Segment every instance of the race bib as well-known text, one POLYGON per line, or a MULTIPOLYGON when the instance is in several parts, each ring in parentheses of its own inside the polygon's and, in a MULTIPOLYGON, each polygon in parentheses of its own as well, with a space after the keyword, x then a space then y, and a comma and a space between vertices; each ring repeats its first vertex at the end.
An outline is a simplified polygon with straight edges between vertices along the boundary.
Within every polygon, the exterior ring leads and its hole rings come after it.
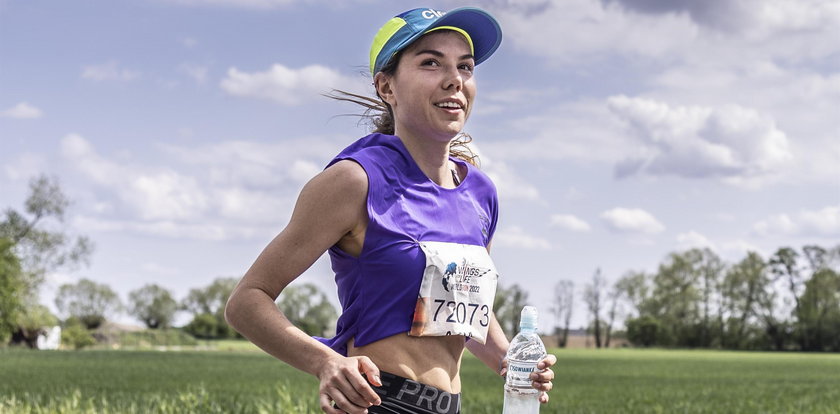
POLYGON ((498 277, 496 269, 485 247, 447 242, 420 242, 420 246, 426 257, 426 265, 416 305, 410 336, 424 336, 464 335, 485 344, 498 277))

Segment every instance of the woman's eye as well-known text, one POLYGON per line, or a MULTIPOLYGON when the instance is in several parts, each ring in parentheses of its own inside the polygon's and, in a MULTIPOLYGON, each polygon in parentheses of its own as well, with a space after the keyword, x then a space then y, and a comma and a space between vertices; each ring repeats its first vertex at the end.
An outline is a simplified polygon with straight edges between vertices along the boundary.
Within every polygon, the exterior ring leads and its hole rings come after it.
POLYGON ((474 65, 470 64, 463 64, 458 67, 462 70, 472 73, 474 69, 474 65))
POLYGON ((426 66, 439 66, 440 64, 436 61, 432 59, 427 60, 423 61, 421 65, 426 66))

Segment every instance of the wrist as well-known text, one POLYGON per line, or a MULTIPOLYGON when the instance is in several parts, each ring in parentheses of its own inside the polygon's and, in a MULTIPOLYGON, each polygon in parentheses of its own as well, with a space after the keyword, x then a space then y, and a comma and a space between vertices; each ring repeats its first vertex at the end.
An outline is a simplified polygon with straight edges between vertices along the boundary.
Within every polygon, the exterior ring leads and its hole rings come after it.
POLYGON ((343 356, 330 349, 330 352, 325 353, 321 357, 317 358, 315 363, 311 365, 312 369, 311 374, 320 379, 322 374, 330 371, 330 367, 337 365, 337 358, 343 358, 343 356))
POLYGON ((497 372, 498 375, 504 377, 506 376, 507 367, 506 360, 506 355, 503 355, 499 360, 499 362, 497 372))

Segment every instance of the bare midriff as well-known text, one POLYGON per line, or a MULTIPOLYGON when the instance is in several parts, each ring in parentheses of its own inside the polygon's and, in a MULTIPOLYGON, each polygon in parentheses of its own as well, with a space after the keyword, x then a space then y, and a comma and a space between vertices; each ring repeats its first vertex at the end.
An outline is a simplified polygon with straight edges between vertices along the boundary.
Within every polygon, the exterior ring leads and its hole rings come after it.
POLYGON ((348 356, 368 356, 380 370, 411 379, 424 384, 430 385, 451 393, 459 393, 461 389, 460 378, 459 374, 462 354, 465 347, 465 341, 463 336, 437 336, 419 337, 409 336, 405 333, 400 333, 361 347, 355 347, 352 339, 348 344, 348 356))

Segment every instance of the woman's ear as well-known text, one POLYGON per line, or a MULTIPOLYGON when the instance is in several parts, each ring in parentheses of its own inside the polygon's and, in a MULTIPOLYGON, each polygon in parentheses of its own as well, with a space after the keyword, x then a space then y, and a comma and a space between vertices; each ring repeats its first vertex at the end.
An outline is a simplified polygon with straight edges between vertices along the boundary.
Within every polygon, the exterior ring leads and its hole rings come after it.
POLYGON ((382 100, 393 107, 395 103, 394 99, 394 95, 392 87, 392 77, 382 72, 378 72, 374 77, 374 86, 377 93, 382 100))

